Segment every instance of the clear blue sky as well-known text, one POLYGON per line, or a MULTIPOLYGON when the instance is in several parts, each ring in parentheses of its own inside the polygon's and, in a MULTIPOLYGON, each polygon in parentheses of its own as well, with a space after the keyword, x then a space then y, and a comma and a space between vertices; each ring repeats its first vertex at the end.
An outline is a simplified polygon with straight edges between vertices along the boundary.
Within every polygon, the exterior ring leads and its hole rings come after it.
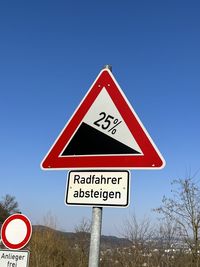
POLYGON ((74 224, 78 224, 83 217, 91 218, 91 208, 83 207, 65 207, 64 196, 67 171, 52 171, 46 172, 40 169, 40 162, 80 102, 104 64, 112 64, 115 77, 165 159, 167 164, 163 170, 142 170, 132 171, 131 196, 131 205, 124 209, 104 208, 102 234, 115 234, 123 219, 135 210, 138 216, 148 215, 155 217, 150 211, 161 203, 162 196, 170 194, 170 182, 173 178, 184 177, 189 170, 194 174, 200 167, 199 153, 200 147, 200 126, 199 122, 200 110, 200 1, 104 1, 89 1, 0 1, 0 119, 1 123, 0 154, 0 196, 7 194, 15 195, 21 209, 34 223, 41 223, 44 215, 49 211, 56 216, 59 228, 69 231, 73 230, 74 224))

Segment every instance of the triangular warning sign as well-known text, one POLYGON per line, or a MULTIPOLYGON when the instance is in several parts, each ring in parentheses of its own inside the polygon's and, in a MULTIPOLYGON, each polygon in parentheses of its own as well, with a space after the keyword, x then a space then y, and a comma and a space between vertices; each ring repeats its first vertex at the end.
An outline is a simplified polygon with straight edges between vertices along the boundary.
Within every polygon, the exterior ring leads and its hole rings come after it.
POLYGON ((162 168, 165 164, 164 160, 144 127, 119 86, 110 70, 104 68, 100 73, 75 112, 53 145, 40 166, 44 169, 61 169, 84 168, 90 169, 93 168, 125 168, 129 169, 138 168, 162 168))

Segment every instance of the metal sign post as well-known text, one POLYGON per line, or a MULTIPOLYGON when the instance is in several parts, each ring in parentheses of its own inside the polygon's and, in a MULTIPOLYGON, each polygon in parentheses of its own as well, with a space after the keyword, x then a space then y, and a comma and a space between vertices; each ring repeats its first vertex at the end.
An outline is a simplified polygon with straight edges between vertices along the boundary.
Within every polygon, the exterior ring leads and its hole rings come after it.
POLYGON ((99 74, 87 93, 43 160, 41 164, 42 169, 46 170, 55 169, 77 169, 77 171, 70 171, 66 193, 66 205, 89 205, 93 207, 92 212, 92 219, 90 245, 89 260, 89 267, 99 267, 100 242, 103 206, 127 207, 129 198, 129 178, 128 169, 162 169, 165 165, 165 161, 134 110, 112 74, 112 67, 107 64, 99 74), (121 173, 114 172, 113 169, 120 169, 121 173))
POLYGON ((99 260, 100 244, 101 230, 102 220, 102 216, 103 208, 101 207, 93 207, 92 212, 92 217, 91 234, 90 243, 89 262, 89 267, 98 267, 99 265, 99 260))
POLYGON ((68 173, 68 177, 66 187, 66 196, 65 201, 66 205, 79 206, 92 206, 92 218, 91 231, 90 244, 89 263, 89 267, 99 267, 100 251, 100 243, 101 233, 102 217, 103 207, 127 207, 129 203, 130 187, 130 175, 129 171, 125 170, 72 170, 68 173))
POLYGON ((130 175, 129 171, 125 170, 71 170, 68 175, 66 187, 66 196, 65 200, 66 205, 79 206, 93 206, 92 211, 92 218, 91 231, 90 244, 89 263, 89 267, 99 267, 100 249, 101 228, 102 222, 102 217, 103 207, 127 207, 129 203, 130 187, 130 175))
MULTIPOLYGON (((102 222, 102 218, 103 208, 101 207, 93 207, 92 210, 92 220, 91 231, 90 244, 89 259, 89 263, 88 267, 98 267, 99 265, 99 260, 100 246, 101 230, 102 222)), ((111 70, 112 72, 112 68, 110 65, 106 65, 105 68, 107 68, 111 70)))

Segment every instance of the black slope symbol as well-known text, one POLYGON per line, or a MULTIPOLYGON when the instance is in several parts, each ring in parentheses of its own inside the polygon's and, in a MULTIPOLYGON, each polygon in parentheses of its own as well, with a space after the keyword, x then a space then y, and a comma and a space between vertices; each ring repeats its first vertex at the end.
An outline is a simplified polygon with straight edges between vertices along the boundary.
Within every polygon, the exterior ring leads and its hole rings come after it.
POLYGON ((111 155, 120 154, 141 154, 141 153, 124 144, 105 134, 99 131, 87 124, 83 122, 80 126, 71 140, 67 146, 62 153, 61 156, 82 155, 102 155, 113 154, 111 155))

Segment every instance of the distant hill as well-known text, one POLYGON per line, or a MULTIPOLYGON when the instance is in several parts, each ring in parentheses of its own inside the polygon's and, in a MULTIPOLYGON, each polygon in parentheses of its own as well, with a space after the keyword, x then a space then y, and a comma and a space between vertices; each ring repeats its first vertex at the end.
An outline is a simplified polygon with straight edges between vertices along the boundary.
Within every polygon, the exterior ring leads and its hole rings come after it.
MULTIPOLYGON (((103 249, 112 248, 123 247, 127 247, 131 245, 131 243, 128 239, 124 238, 120 238, 115 236, 108 236, 102 235, 101 238, 101 248, 103 249)), ((34 225, 33 227, 33 231, 36 230, 43 231, 50 230, 54 231, 58 234, 59 234, 65 237, 68 241, 71 240, 71 242, 76 243, 76 241, 80 236, 83 233, 88 241, 89 243, 90 238, 90 234, 84 233, 79 232, 79 233, 70 232, 66 232, 58 230, 55 230, 45 226, 39 225, 34 225)))

